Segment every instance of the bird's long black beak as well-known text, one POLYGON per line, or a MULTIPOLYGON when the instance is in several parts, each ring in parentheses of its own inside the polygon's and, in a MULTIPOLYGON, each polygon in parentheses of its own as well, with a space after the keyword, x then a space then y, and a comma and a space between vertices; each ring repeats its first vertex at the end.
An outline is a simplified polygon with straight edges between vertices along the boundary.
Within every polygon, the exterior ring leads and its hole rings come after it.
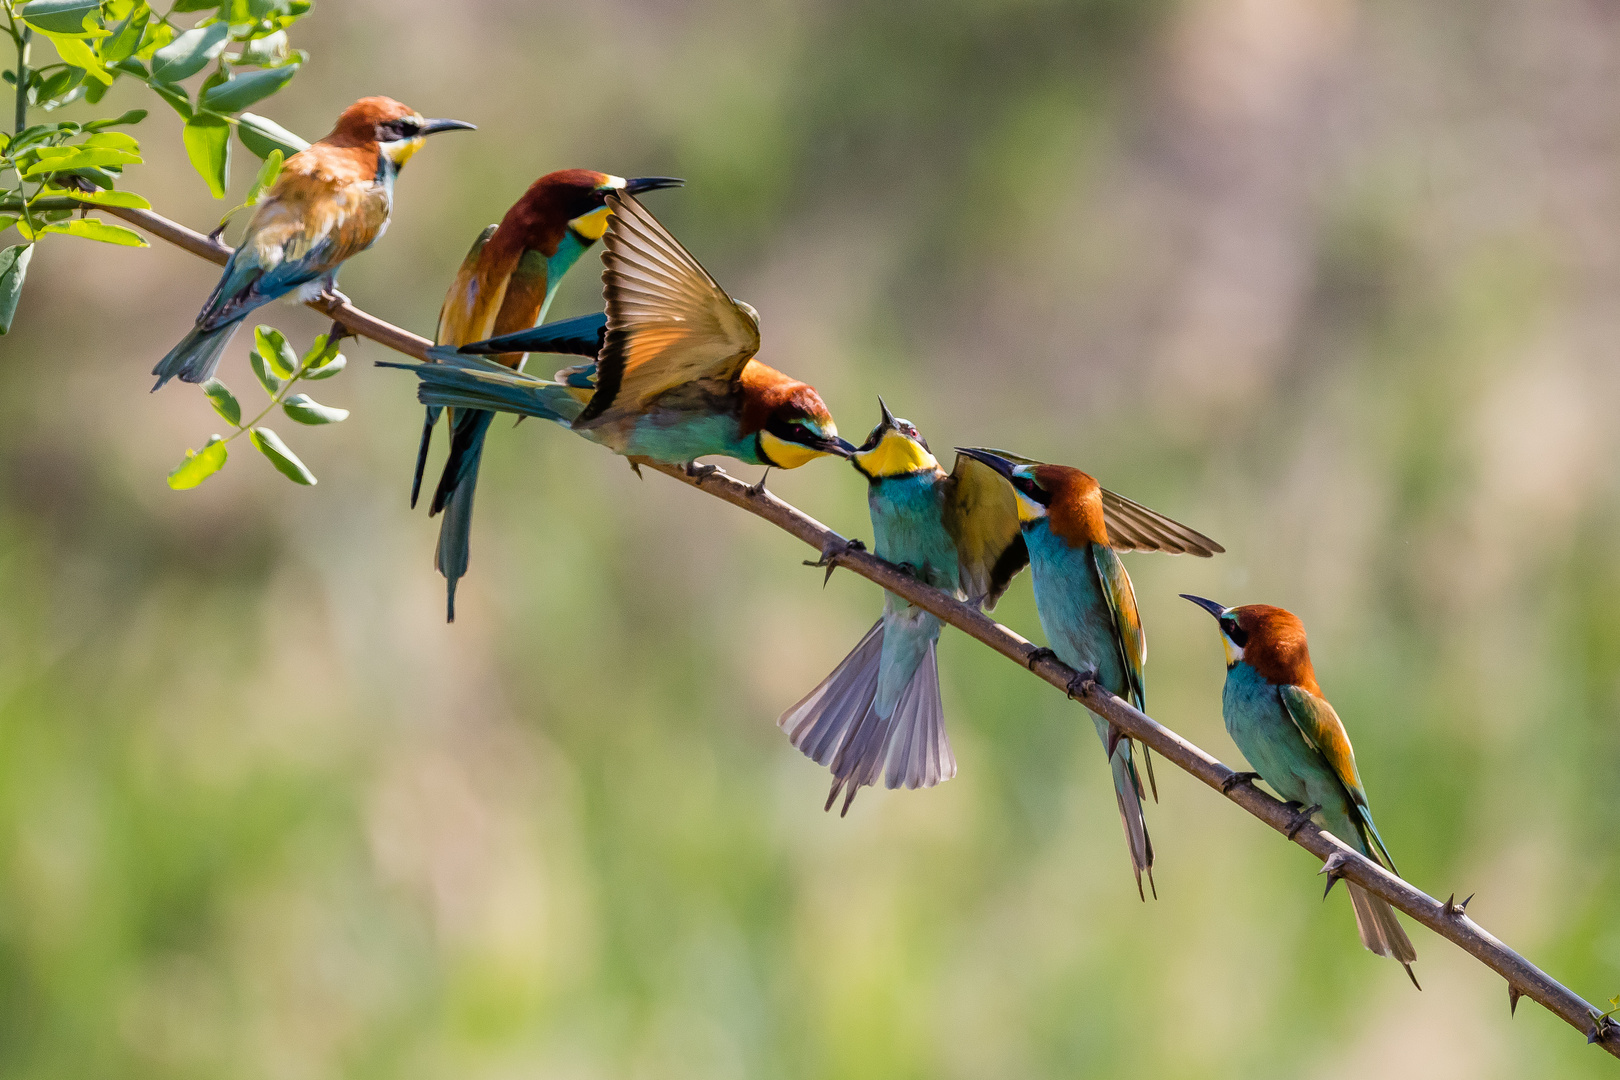
POLYGON ((838 436, 829 436, 817 435, 798 425, 794 425, 794 441, 808 448, 844 458, 850 458, 857 448, 846 440, 838 436))
POLYGON ((978 461, 991 468, 1011 482, 1013 478, 1014 463, 988 450, 977 448, 967 448, 957 447, 956 452, 978 461))
POLYGON ((685 182, 682 178, 652 176, 628 179, 623 190, 630 194, 638 194, 642 192, 661 189, 683 187, 685 182))
POLYGON ((1218 619, 1222 618, 1228 609, 1217 602, 1191 594, 1178 594, 1183 598, 1201 607, 1218 619))
POLYGON ((896 417, 888 408, 881 395, 878 398, 881 413, 880 428, 894 428, 896 425, 896 417))
POLYGON ((424 136, 452 130, 477 130, 476 125, 463 121, 445 118, 425 120, 418 134, 424 136))

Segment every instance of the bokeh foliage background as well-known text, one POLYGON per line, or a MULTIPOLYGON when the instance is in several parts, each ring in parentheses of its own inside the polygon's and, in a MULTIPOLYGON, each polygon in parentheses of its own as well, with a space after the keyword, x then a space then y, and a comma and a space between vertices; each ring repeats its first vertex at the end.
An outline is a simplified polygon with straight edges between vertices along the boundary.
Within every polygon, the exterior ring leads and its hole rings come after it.
MULTIPOLYGON (((0 370, 0 1076, 20 1077, 1396 1077, 1600 1076, 1613 1064, 1533 1004, 1509 1021, 1503 983, 1431 935, 1414 930, 1424 993, 1357 945, 1342 889, 1323 905, 1312 861, 1172 769, 1160 768, 1158 902, 1138 902, 1091 725, 1050 689, 948 631, 941 666, 961 776, 931 793, 863 793, 845 821, 821 812, 826 779, 771 723, 854 643, 880 604, 864 581, 801 569, 802 546, 758 522, 535 423, 491 437, 459 623, 445 627, 431 521, 405 507, 419 418, 409 377, 369 366, 384 350, 362 343, 322 398, 356 414, 299 444, 321 486, 295 489, 252 455, 193 493, 168 492, 164 474, 219 422, 190 387, 146 396, 151 364, 186 328, 218 271, 174 249, 42 248, 0 370)), ((1479 893, 1470 913, 1592 1000, 1620 993, 1620 560, 1615 418, 1620 400, 1620 9, 1594 0, 1262 0, 607 4, 326 0, 300 26, 313 60, 266 113, 311 139, 355 96, 383 92, 482 129, 434 141, 403 174, 393 228, 342 280, 360 306, 425 334, 465 247, 538 173, 569 165, 689 179, 648 203, 764 321, 767 360, 814 382, 854 438, 875 422, 877 392, 945 448, 983 442, 1075 464, 1226 543, 1217 561, 1129 557, 1150 636, 1149 709, 1234 764, 1219 718, 1220 650, 1211 622, 1174 593, 1285 604, 1307 620, 1322 682, 1350 728, 1381 826, 1406 876, 1434 893, 1479 893)), ((176 119, 155 112, 130 182, 170 216, 206 228, 218 212, 186 165, 176 119)), ((772 479, 772 488, 843 531, 869 536, 860 480, 827 462, 772 479)), ((590 258, 566 285, 554 316, 592 310, 599 288, 590 258)), ((998 613, 1017 630, 1039 633, 1026 585, 998 613)), ((323 328, 312 312, 266 312, 301 343, 323 328)), ((221 375, 249 387, 242 337, 221 375)))

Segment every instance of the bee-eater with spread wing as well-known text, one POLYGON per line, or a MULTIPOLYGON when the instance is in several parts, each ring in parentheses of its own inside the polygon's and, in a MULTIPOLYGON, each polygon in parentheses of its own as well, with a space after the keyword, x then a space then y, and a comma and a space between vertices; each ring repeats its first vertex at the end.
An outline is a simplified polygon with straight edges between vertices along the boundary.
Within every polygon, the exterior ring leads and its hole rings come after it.
MULTIPOLYGON (((1137 548, 1133 536, 1159 536, 1171 541, 1171 546, 1145 545, 1150 549, 1209 556, 1224 550, 1212 540, 1136 504, 1105 491, 1091 476, 1071 467, 1037 463, 985 449, 958 449, 995 470, 1011 484, 1030 562, 1039 619, 1056 657, 1139 709, 1145 709, 1145 640, 1130 579, 1115 549, 1137 548)), ((1093 714, 1094 724, 1107 752, 1117 801, 1140 894, 1144 872, 1152 888, 1153 851, 1142 807, 1143 790, 1131 741, 1105 719, 1093 714)), ((1143 746, 1143 761, 1152 784, 1151 762, 1143 746)))
MULTIPOLYGON (((578 169, 550 173, 537 180, 497 224, 486 228, 473 245, 449 289, 439 316, 436 344, 455 347, 530 328, 542 320, 564 275, 606 230, 606 195, 617 190, 632 193, 682 185, 680 180, 667 177, 624 178, 578 169)), ((470 522, 482 449, 494 413, 483 410, 452 410, 450 451, 431 505, 430 516, 444 510, 435 564, 447 580, 449 622, 454 620, 455 586, 468 567, 470 522)), ((439 407, 428 407, 412 486, 411 505, 415 507, 439 407)), ((494 361, 515 370, 522 367, 525 351, 494 354, 494 361)))
POLYGON ((556 380, 544 380, 466 354, 495 348, 502 352, 532 351, 565 342, 564 352, 588 352, 596 317, 566 321, 571 329, 561 335, 548 325, 458 350, 443 347, 432 350, 433 364, 383 364, 413 370, 421 381, 418 399, 430 406, 509 412, 552 420, 630 459, 686 465, 690 475, 703 477, 716 469, 695 464, 700 457, 723 454, 749 464, 792 469, 824 455, 847 456, 855 448, 839 436, 832 416, 815 389, 759 362, 759 318, 751 306, 731 298, 690 254, 633 196, 609 193, 604 258, 605 329, 595 361, 560 371, 556 380))
POLYGON ((360 99, 344 111, 330 135, 286 159, 274 184, 259 202, 242 241, 231 256, 221 278, 190 331, 154 368, 155 391, 176 375, 184 382, 199 383, 211 378, 237 326, 257 307, 290 293, 309 300, 335 288, 335 275, 343 262, 371 245, 386 230, 392 207, 394 182, 399 170, 432 133, 475 127, 459 120, 429 119, 387 96, 360 99))
MULTIPOLYGON (((1316 681, 1302 621, 1286 610, 1268 605, 1250 605, 1228 608, 1199 596, 1181 594, 1217 618, 1228 668, 1222 698, 1224 724, 1236 745, 1258 774, 1238 774, 1238 779, 1262 778, 1285 800, 1302 809, 1297 819, 1302 823, 1319 812, 1326 830, 1394 873, 1398 872, 1374 823, 1347 732, 1316 681)), ((1400 961, 1416 986, 1410 964, 1417 959, 1415 950, 1388 903, 1347 882, 1361 940, 1368 950, 1400 961)))

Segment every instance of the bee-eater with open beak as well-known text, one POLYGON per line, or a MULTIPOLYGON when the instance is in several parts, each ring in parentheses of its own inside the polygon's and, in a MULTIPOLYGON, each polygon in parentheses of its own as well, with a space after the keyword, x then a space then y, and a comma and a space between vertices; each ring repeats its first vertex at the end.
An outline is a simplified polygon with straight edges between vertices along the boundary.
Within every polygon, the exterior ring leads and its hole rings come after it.
POLYGON ((271 189, 260 200, 242 241, 231 256, 221 278, 190 331, 154 368, 155 391, 176 375, 184 382, 201 383, 211 378, 237 326, 257 307, 291 292, 304 301, 335 289, 335 275, 344 261, 369 247, 386 229, 392 209, 393 187, 398 171, 432 133, 475 127, 459 120, 424 119, 416 111, 386 96, 360 99, 343 112, 331 134, 287 159, 271 189))
MULTIPOLYGON (((1209 538, 1102 489, 1095 479, 1077 469, 1013 458, 996 450, 958 449, 994 469, 1011 484, 1031 566, 1038 616, 1053 653, 1066 664, 1141 710, 1145 710, 1145 640, 1130 579, 1115 549, 1135 546, 1127 538, 1133 525, 1174 542, 1158 549, 1207 557, 1225 550, 1209 538), (1120 529, 1109 520, 1109 505, 1124 507, 1120 529)), ((1143 898, 1142 878, 1145 873, 1151 889, 1154 855, 1142 807, 1143 788, 1133 752, 1133 742, 1104 718, 1093 714, 1094 725, 1108 755, 1116 797, 1139 891, 1143 898)), ((1152 784, 1151 762, 1143 746, 1143 763, 1152 784)))
MULTIPOLYGON (((631 193, 680 186, 683 181, 667 177, 624 178, 578 169, 553 172, 537 180, 497 224, 486 228, 473 245, 449 289, 439 316, 436 344, 455 347, 530 328, 542 320, 564 275, 607 229, 606 195, 616 191, 631 193)), ((451 410, 451 448, 432 501, 430 516, 444 510, 436 556, 436 567, 447 578, 447 616, 453 622, 456 586, 468 567, 470 522, 482 449, 494 413, 483 410, 451 410)), ((411 505, 416 505, 438 407, 428 407, 412 486, 411 505)), ((492 360, 514 370, 521 370, 525 351, 496 353, 492 360)))
MULTIPOLYGON (((1318 813, 1327 831, 1396 874, 1396 868, 1374 823, 1347 732, 1316 681, 1302 621, 1286 610, 1264 604, 1228 608, 1202 597, 1181 594, 1216 617, 1224 646, 1227 670, 1222 699, 1224 723, 1231 738, 1257 773, 1239 774, 1233 780, 1263 779, 1284 799, 1300 809, 1296 819, 1302 824, 1318 813)), ((1388 903, 1347 882, 1362 944, 1372 952, 1401 962, 1416 985, 1410 965, 1416 958, 1415 950, 1388 903)))
MULTIPOLYGON (((927 788, 954 777, 957 767, 945 729, 935 648, 943 624, 937 617, 888 592, 881 617, 854 649, 821 683, 777 720, 795 747, 833 773, 826 809, 844 792, 843 815, 860 789, 882 778, 886 788, 927 788)), ((974 459, 958 455, 952 472, 946 475, 912 422, 894 416, 880 398, 881 420, 850 460, 866 479, 876 555, 905 568, 919 580, 982 607, 991 609, 1027 560, 1012 494, 993 472, 974 459)))
MULTIPOLYGON (((443 347, 433 350, 434 364, 382 364, 414 370, 421 381, 418 397, 425 405, 509 412, 552 420, 630 459, 683 465, 698 478, 716 471, 695 459, 720 454, 751 464, 790 470, 824 455, 848 456, 855 448, 839 437, 833 418, 815 389, 759 362, 759 319, 753 307, 729 297, 692 255, 631 195, 610 192, 604 259, 605 327, 595 361, 566 369, 551 381, 513 371, 468 353, 533 351, 557 347, 561 337, 566 352, 589 351, 593 330, 558 335, 553 323, 458 350, 443 347)), ((572 328, 596 326, 596 317, 567 321, 572 328)))

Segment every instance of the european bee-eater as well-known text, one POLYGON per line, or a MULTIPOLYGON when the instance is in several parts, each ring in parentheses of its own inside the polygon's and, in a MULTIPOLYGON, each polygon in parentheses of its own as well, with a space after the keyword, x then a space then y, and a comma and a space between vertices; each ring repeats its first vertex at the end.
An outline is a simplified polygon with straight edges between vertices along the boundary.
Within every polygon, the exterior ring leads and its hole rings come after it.
MULTIPOLYGON (((1396 868, 1374 823, 1347 732, 1316 681, 1302 621, 1286 610, 1264 604, 1228 608, 1203 597, 1181 594, 1216 617, 1224 646, 1227 670, 1222 699, 1224 723, 1231 737, 1258 775, 1285 800, 1302 809, 1300 823, 1319 813, 1327 831, 1396 874, 1396 868)), ((1401 961, 1416 986, 1410 965, 1416 958, 1415 950, 1388 903, 1347 881, 1362 944, 1372 952, 1401 961)), ((1240 779, 1252 779, 1255 774, 1239 774, 1240 779)))
MULTIPOLYGON (((616 191, 631 193, 680 186, 683 181, 667 177, 622 178, 588 170, 565 170, 548 174, 535 181, 497 225, 486 228, 473 245, 449 289, 441 309, 436 344, 455 347, 529 328, 542 320, 564 275, 606 230, 606 194, 616 191)), ((494 413, 482 410, 452 410, 450 451, 432 501, 430 516, 444 510, 435 564, 447 580, 449 622, 454 620, 455 586, 468 567, 470 522, 483 444, 494 413)), ((411 505, 415 507, 438 408, 428 407, 412 487, 411 505)), ((510 369, 521 369, 525 351, 498 353, 492 359, 510 369)))
MULTIPOLYGON (((687 465, 689 474, 702 477, 715 469, 696 465, 697 458, 721 454, 749 464, 792 469, 824 455, 847 456, 855 448, 839 437, 832 416, 815 389, 755 360, 760 343, 757 313, 747 304, 730 298, 688 251, 633 197, 617 192, 607 195, 608 216, 604 256, 605 329, 596 361, 563 370, 556 380, 539 379, 466 354, 491 347, 514 352, 553 347, 560 337, 547 325, 458 350, 443 346, 432 351, 434 364, 384 364, 413 370, 421 381, 418 399, 430 406, 510 412, 552 420, 630 459, 687 465)), ((560 336, 569 352, 577 352, 583 320, 568 320, 575 329, 560 336)))
POLYGON ((475 127, 460 120, 422 118, 416 111, 386 96, 360 99, 344 111, 330 135, 286 159, 274 184, 259 202, 242 241, 231 256, 219 282, 200 313, 193 329, 153 369, 156 390, 173 377, 196 384, 210 379, 238 325, 257 307, 292 292, 306 301, 335 288, 335 275, 343 262, 371 245, 386 229, 392 209, 393 187, 398 171, 432 133, 475 127))
MULTIPOLYGON (((943 624, 936 616, 886 592, 882 616, 851 652, 816 688, 777 720, 797 748, 834 774, 826 808, 844 791, 843 814, 861 787, 875 784, 880 774, 887 788, 927 788, 954 777, 957 768, 944 725, 935 648, 943 624)), ((881 420, 850 460, 866 479, 876 555, 906 568, 922 582, 989 609, 1028 561, 1011 493, 993 472, 971 458, 959 454, 952 472, 946 475, 912 422, 894 416, 880 398, 881 420)))
MULTIPOLYGON (((1030 563, 1039 618, 1053 652, 1060 660, 1138 708, 1145 711, 1145 640, 1130 579, 1114 548, 1127 546, 1108 519, 1109 503, 1129 502, 1104 491, 1094 478, 1075 468, 1014 459, 997 451, 959 448, 959 452, 983 462, 1006 479, 1012 488, 1030 563)), ((1094 724, 1108 754, 1115 793, 1140 894, 1144 872, 1152 888, 1153 850, 1143 814, 1141 780, 1133 754, 1133 742, 1105 719, 1093 713, 1094 724)), ((1153 521, 1154 532, 1176 538, 1178 551, 1207 557, 1225 550, 1206 537, 1130 502, 1132 522, 1153 521)), ((1151 785, 1152 765, 1144 745, 1143 758, 1151 785)))

